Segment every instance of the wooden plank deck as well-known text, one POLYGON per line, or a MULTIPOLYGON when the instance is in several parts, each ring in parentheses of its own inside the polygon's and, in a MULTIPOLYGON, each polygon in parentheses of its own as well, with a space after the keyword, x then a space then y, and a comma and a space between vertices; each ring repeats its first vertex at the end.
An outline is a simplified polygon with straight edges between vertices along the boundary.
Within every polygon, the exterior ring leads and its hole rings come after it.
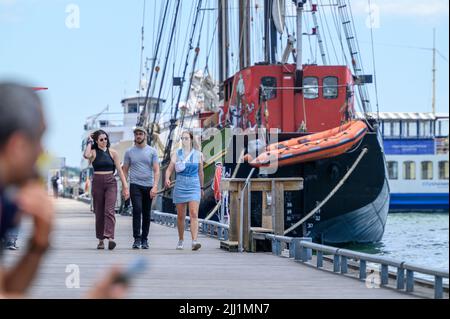
MULTIPOLYGON (((60 198, 57 202, 57 222, 53 237, 53 248, 46 257, 30 293, 30 298, 81 298, 112 264, 125 265, 139 255, 148 256, 150 267, 146 273, 136 278, 127 297, 133 298, 170 299, 176 298, 187 299, 247 299, 252 298, 279 299, 283 298, 308 299, 336 298, 393 299, 414 298, 413 296, 390 289, 368 289, 364 282, 315 269, 295 262, 286 258, 275 257, 269 253, 231 253, 221 250, 219 241, 200 235, 199 239, 202 244, 201 250, 194 252, 190 250, 190 232, 185 234, 185 250, 181 251, 174 250, 178 239, 176 229, 152 223, 150 233, 150 250, 132 250, 131 217, 117 216, 116 236, 117 248, 113 251, 97 251, 94 227, 94 215, 90 212, 88 204, 60 198), (78 265, 80 272, 80 289, 70 289, 66 287, 66 267, 71 264, 78 265)), ((21 230, 19 245, 23 246, 31 224, 25 222, 21 230)), ((14 252, 6 252, 4 263, 9 265, 20 255, 21 250, 14 252)))

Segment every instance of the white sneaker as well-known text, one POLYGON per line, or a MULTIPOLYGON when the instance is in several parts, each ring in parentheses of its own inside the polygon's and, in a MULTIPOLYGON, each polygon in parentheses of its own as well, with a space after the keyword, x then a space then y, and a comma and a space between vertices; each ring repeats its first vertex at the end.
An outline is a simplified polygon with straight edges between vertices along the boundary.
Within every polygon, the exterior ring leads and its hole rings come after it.
POLYGON ((195 251, 201 248, 201 244, 196 240, 195 240, 193 241, 192 242, 192 250, 195 251))
POLYGON ((177 245, 176 248, 178 250, 182 250, 183 248, 183 240, 179 240, 177 245))

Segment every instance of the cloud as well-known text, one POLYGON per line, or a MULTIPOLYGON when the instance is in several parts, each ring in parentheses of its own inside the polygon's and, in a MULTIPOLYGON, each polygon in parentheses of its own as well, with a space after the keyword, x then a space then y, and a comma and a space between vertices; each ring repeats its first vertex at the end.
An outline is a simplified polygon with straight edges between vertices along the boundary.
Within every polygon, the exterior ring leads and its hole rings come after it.
MULTIPOLYGON (((449 15, 449 4, 448 0, 430 0, 426 1, 420 0, 372 0, 371 5, 374 9, 378 8, 381 15, 385 15, 409 17, 424 17, 447 16, 449 15)), ((350 0, 352 5, 353 12, 356 14, 361 14, 368 15, 368 0, 350 0)))

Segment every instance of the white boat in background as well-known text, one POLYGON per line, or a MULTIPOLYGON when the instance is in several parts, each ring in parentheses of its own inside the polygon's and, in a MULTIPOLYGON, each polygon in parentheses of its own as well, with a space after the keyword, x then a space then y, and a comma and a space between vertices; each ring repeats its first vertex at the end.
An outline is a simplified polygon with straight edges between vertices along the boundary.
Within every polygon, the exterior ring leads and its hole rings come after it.
POLYGON ((387 165, 391 197, 390 204, 390 212, 398 212, 405 211, 409 212, 442 211, 448 212, 449 208, 449 113, 440 114, 426 113, 398 113, 390 112, 379 114, 387 165))
MULTIPOLYGON (((132 146, 134 140, 133 129, 136 125, 137 120, 144 105, 144 98, 138 96, 126 98, 121 101, 123 111, 115 113, 108 113, 109 107, 97 114, 88 117, 84 125, 84 132, 82 137, 80 170, 81 168, 80 186, 84 192, 83 197, 90 200, 91 182, 91 178, 93 173, 92 168, 87 160, 83 158, 82 153, 83 155, 89 135, 100 129, 108 133, 110 139, 111 147, 117 151, 122 159, 126 150, 132 146)), ((150 115, 161 109, 157 99, 151 98, 148 103, 150 115)), ((167 130, 162 124, 162 131, 167 130)), ((158 134, 157 129, 155 134, 158 134)))

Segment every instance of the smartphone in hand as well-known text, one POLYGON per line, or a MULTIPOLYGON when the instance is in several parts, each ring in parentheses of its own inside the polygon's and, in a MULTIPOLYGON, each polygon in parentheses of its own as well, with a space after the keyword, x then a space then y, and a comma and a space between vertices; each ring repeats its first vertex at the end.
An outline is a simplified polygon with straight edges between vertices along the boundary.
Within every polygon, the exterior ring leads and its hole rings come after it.
POLYGON ((122 284, 129 285, 132 279, 137 276, 137 275, 142 274, 148 269, 148 262, 147 258, 141 257, 139 257, 135 259, 116 277, 117 278, 113 281, 118 284, 122 284))

